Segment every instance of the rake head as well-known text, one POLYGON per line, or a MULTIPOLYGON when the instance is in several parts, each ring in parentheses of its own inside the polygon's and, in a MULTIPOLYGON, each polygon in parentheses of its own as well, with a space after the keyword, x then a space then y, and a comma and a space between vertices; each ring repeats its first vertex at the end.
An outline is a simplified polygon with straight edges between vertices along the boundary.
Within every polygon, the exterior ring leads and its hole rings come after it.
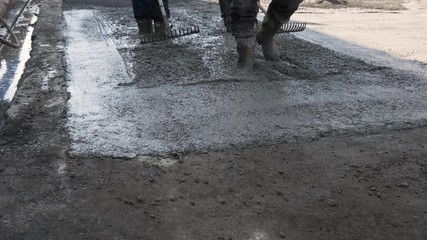
POLYGON ((284 24, 279 31, 279 33, 283 33, 296 32, 303 31, 306 27, 306 23, 304 22, 289 22, 285 24, 284 24))
POLYGON ((190 26, 192 27, 177 29, 172 30, 170 29, 168 30, 164 33, 155 33, 151 35, 146 36, 142 35, 140 35, 141 43, 144 44, 155 42, 162 41, 169 39, 176 38, 188 35, 195 34, 200 32, 200 30, 198 26, 190 26))

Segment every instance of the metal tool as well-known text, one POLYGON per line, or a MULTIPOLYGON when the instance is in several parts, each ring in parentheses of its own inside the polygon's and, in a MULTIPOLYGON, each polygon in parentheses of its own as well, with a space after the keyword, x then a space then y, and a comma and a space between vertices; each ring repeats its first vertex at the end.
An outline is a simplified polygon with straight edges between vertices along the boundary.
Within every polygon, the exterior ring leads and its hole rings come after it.
POLYGON ((162 15, 163 20, 166 27, 167 28, 165 32, 163 32, 144 35, 140 35, 141 43, 143 44, 160 41, 164 41, 165 40, 179 37, 198 33, 200 32, 200 28, 196 25, 197 26, 191 26, 186 28, 174 29, 172 30, 170 26, 169 21, 166 14, 163 2, 163 0, 158 0, 158 1, 162 15))
MULTIPOLYGON (((30 1, 31 0, 21 1, 20 4, 17 4, 18 0, 0 0, 0 25, 1 27, 5 27, 8 32, 7 32, 5 36, 1 36, 0 39, 0 43, 13 48, 19 49, 22 45, 17 36, 13 31, 13 28, 18 20, 19 17, 22 13, 27 5, 30 1), (15 4, 19 9, 16 16, 12 20, 11 18, 11 23, 8 23, 4 18, 13 8, 14 10, 15 4), (12 40, 8 40, 9 36, 11 36, 12 40)), ((0 44, 0 49, 1 49, 1 45, 0 44)))
MULTIPOLYGON (((282 33, 297 32, 305 30, 307 24, 304 22, 287 22, 285 25, 284 23, 278 32, 278 33, 282 33)), ((265 15, 267 14, 267 10, 262 6, 260 2, 257 3, 259 8, 264 14, 265 15)))

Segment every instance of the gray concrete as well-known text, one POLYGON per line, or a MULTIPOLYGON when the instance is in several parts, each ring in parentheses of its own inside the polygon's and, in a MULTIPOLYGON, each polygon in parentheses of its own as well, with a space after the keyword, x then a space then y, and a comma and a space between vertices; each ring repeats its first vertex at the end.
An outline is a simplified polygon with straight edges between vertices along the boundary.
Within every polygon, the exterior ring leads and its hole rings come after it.
POLYGON ((211 5, 212 11, 203 14, 194 7, 176 4, 172 9, 172 17, 175 27, 196 23, 202 26, 202 34, 149 45, 139 45, 136 33, 136 24, 132 21, 131 8, 113 9, 69 10, 64 13, 67 26, 67 57, 70 98, 69 106, 68 127, 72 139, 71 154, 78 155, 132 157, 138 155, 163 155, 175 152, 196 152, 248 146, 259 146, 285 142, 310 141, 323 136, 381 133, 394 130, 427 126, 427 78, 406 72, 399 72, 387 67, 371 65, 359 60, 330 51, 288 35, 278 36, 278 44, 283 54, 280 63, 266 62, 257 48, 255 70, 248 73, 235 71, 234 66, 236 58, 233 39, 223 32, 216 5, 211 5))

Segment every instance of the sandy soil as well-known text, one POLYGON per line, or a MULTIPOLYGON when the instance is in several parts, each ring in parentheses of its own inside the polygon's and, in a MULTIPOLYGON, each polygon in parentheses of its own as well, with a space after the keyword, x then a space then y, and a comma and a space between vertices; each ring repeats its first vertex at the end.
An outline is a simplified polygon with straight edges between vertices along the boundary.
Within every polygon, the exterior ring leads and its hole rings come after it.
POLYGON ((329 9, 301 7, 298 11, 292 18, 297 21, 303 21, 309 23, 308 28, 343 40, 364 47, 384 51, 396 57, 409 60, 415 60, 427 63, 427 45, 423 43, 427 42, 427 1, 421 0, 403 4, 405 10, 394 11, 377 9, 347 8, 329 9))

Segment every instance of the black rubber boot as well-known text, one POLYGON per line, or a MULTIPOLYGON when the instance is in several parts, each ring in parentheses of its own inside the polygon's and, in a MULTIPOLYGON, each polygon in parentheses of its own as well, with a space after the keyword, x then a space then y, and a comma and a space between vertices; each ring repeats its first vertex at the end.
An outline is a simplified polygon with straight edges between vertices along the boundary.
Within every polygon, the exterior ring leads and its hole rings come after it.
POLYGON ((280 59, 280 54, 276 47, 274 40, 274 38, 275 34, 279 31, 282 25, 282 24, 275 21, 267 14, 265 17, 261 26, 261 29, 257 32, 256 36, 256 40, 261 46, 262 44, 263 53, 266 60, 275 61, 279 61, 280 59))
POLYGON ((154 32, 153 23, 152 19, 139 19, 141 20, 137 20, 137 23, 140 35, 141 34, 149 34, 154 32))
POLYGON ((155 18, 154 23, 155 34, 158 36, 164 36, 164 38, 167 34, 167 30, 168 32, 169 28, 163 20, 156 20, 155 18))
POLYGON ((251 70, 253 69, 254 61, 254 57, 255 37, 253 36, 251 37, 236 37, 237 49, 237 50, 239 57, 237 65, 237 68, 245 70, 251 70))

